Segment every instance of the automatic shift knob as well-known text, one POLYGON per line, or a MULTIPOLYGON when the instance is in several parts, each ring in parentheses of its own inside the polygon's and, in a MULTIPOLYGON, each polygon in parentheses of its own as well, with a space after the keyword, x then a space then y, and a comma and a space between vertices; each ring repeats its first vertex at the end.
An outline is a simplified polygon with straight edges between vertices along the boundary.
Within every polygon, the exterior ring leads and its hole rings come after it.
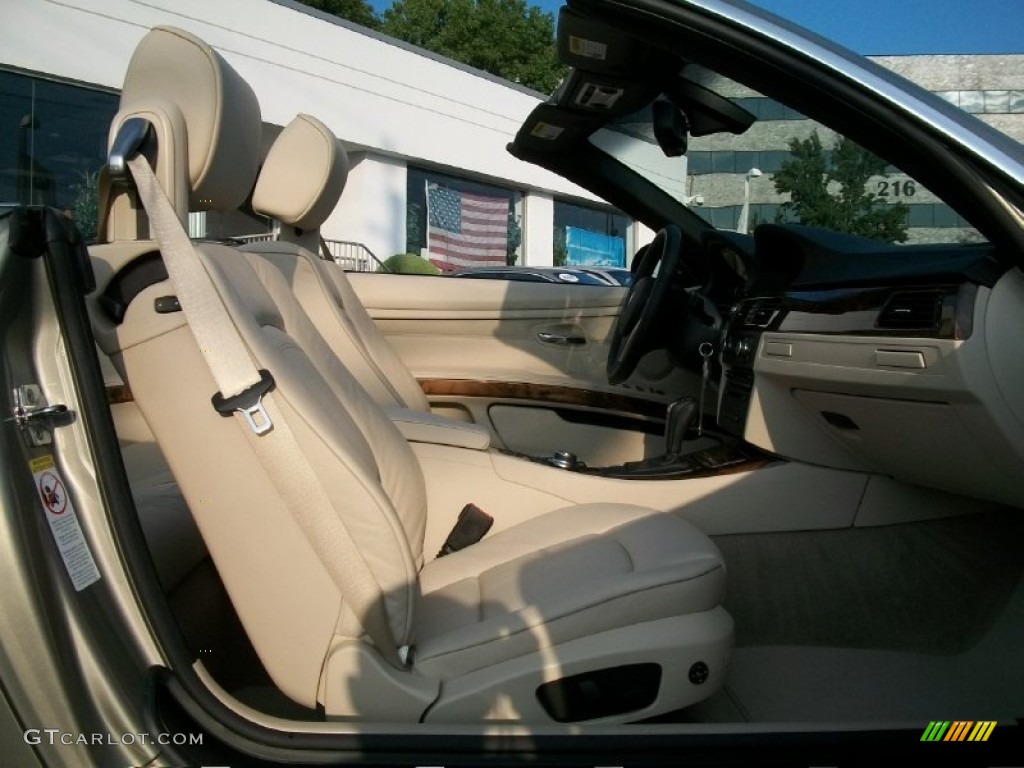
POLYGON ((679 454, 687 431, 693 423, 698 414, 698 407, 697 402, 694 398, 686 397, 672 402, 668 406, 666 414, 665 445, 667 456, 673 457, 679 454))

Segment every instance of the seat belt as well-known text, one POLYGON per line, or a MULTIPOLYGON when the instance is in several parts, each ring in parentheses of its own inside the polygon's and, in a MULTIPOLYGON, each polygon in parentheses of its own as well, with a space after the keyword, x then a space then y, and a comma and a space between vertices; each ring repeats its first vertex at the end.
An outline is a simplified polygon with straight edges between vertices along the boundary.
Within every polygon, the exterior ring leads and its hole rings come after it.
POLYGON ((212 400, 215 408, 224 415, 239 414, 245 422, 247 435, 265 471, 281 495, 346 602, 385 659, 400 669, 406 667, 410 648, 397 645, 381 599, 381 589, 300 448, 272 395, 274 380, 269 372, 258 370, 182 224, 144 156, 139 152, 127 162, 150 222, 151 231, 160 248, 170 278, 188 322, 219 390, 212 400))

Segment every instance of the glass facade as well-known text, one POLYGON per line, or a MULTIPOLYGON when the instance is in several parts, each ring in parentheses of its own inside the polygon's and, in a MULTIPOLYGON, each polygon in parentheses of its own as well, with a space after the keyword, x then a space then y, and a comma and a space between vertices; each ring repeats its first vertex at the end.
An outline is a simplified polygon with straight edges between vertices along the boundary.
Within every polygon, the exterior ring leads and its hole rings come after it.
POLYGON ((409 166, 407 173, 406 208, 406 252, 423 256, 443 271, 473 266, 515 265, 521 263, 523 220, 522 192, 516 190, 409 166))
MULTIPOLYGON (((911 228, 940 229, 966 229, 971 226, 949 206, 941 203, 926 203, 906 205, 907 219, 907 226, 911 228)), ((707 222, 720 229, 735 230, 739 223, 741 204, 711 207, 695 207, 690 209, 707 222)), ((779 203, 751 203, 750 208, 749 230, 753 230, 758 223, 776 223, 783 210, 779 203)))
MULTIPOLYGON (((1017 114, 1024 113, 1024 91, 1018 90, 951 90, 935 92, 937 95, 971 113, 998 114, 1017 114)), ((803 115, 795 110, 766 97, 744 97, 731 99, 734 103, 755 115, 759 122, 804 119, 803 115)))
POLYGON ((966 111, 975 114, 1024 114, 1024 91, 1018 90, 953 90, 936 92, 937 95, 966 111))
POLYGON ((701 175, 715 173, 742 174, 753 168, 757 168, 766 173, 774 173, 781 169, 783 163, 790 158, 790 153, 784 150, 740 151, 731 150, 711 151, 698 151, 687 153, 689 175, 701 175))
POLYGON ((734 103, 754 115, 759 122, 786 120, 797 120, 804 119, 804 115, 797 111, 781 103, 767 97, 754 96, 735 98, 731 99, 734 103))
POLYGON ((118 106, 118 95, 110 91, 57 82, 14 72, 0 70, 0 202, 48 205, 69 212, 88 241, 95 237, 98 214, 97 175, 105 160, 108 129, 118 106))

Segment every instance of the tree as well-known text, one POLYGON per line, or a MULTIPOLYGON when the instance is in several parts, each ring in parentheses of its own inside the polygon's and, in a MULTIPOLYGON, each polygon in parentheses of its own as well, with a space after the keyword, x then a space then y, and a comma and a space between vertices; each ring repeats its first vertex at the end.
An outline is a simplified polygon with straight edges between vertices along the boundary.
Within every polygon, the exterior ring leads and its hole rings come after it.
POLYGON ((907 207, 904 203, 887 204, 867 189, 870 178, 886 174, 887 162, 844 137, 839 137, 831 152, 826 152, 816 130, 806 139, 791 138, 789 145, 792 158, 784 162, 780 171, 774 175, 773 182, 777 193, 790 195, 790 200, 782 204, 777 221, 798 221, 805 225, 822 227, 888 242, 904 242, 907 238, 907 207))
POLYGON ((517 251, 522 241, 522 229, 519 217, 515 216, 510 210, 508 217, 506 263, 509 266, 514 266, 518 259, 518 255, 517 251))
POLYGON ((373 7, 364 0, 299 0, 305 5, 353 22, 372 29, 379 29, 380 21, 373 7))
POLYGON ((377 272, 397 274, 426 274, 435 275, 440 274, 441 270, 419 255, 410 253, 395 254, 387 259, 378 267, 377 272))
POLYGON ((397 0, 383 13, 381 30, 389 35, 471 66, 545 93, 551 93, 566 71, 558 61, 554 39, 554 20, 551 14, 526 4, 525 0, 397 0))
POLYGON ((71 217, 85 242, 92 242, 96 240, 99 216, 99 207, 98 186, 99 172, 81 171, 81 181, 72 187, 74 194, 71 211, 71 217))

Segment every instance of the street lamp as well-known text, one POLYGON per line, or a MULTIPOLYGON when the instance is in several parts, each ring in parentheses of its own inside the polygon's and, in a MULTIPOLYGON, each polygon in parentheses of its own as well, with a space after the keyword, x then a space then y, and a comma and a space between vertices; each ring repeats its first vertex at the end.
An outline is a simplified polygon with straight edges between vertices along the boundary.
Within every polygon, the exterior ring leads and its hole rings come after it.
POLYGON ((744 178, 744 197, 737 228, 737 232, 743 234, 748 234, 749 226, 750 186, 751 179, 762 177, 762 171, 757 168, 751 168, 746 174, 744 178))

